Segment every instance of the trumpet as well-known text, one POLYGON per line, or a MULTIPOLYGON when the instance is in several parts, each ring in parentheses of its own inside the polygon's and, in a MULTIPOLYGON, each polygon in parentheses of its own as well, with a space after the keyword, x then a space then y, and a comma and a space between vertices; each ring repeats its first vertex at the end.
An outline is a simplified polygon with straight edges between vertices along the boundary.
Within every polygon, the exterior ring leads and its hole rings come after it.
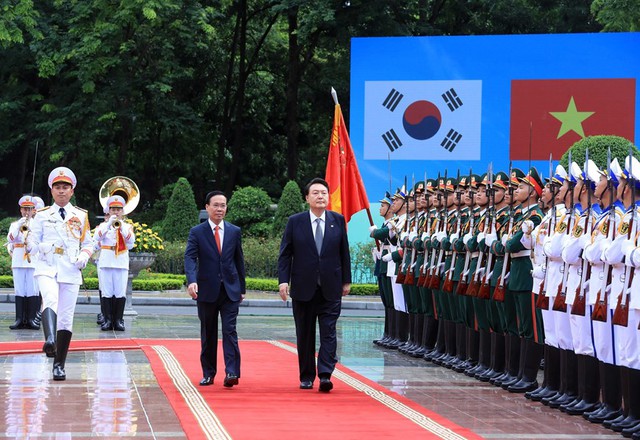
POLYGON ((24 224, 20 226, 20 231, 23 233, 25 233, 29 231, 29 226, 26 224, 24 224))
POLYGON ((122 224, 121 220, 115 220, 112 224, 113 228, 116 229, 120 229, 122 225, 122 224))

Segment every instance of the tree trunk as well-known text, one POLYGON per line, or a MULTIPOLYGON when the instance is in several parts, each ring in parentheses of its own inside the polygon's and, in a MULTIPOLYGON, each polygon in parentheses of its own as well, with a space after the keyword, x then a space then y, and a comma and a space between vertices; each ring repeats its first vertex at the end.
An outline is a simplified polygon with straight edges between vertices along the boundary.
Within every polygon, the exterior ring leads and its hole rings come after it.
POLYGON ((298 7, 293 7, 288 10, 288 39, 289 43, 288 62, 289 67, 287 80, 286 103, 287 157, 287 176, 288 180, 296 180, 298 168, 298 154, 299 156, 298 144, 300 128, 299 121, 299 111, 298 100, 301 69, 299 56, 300 52, 297 35, 298 24, 297 20, 298 16, 298 7))

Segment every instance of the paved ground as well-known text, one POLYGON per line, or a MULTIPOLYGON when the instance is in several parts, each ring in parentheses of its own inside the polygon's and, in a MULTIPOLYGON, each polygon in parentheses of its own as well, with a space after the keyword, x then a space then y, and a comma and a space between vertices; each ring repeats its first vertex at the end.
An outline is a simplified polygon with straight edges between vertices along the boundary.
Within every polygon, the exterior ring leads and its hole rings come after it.
MULTIPOLYGON (((185 438, 181 428, 158 387, 145 356, 140 351, 114 351, 110 352, 76 352, 70 354, 67 365, 68 380, 63 383, 50 381, 51 363, 43 354, 0 357, 0 391, 6 403, 0 406, 0 437, 11 438, 26 437, 25 425, 35 437, 58 438, 85 438, 101 432, 109 437, 132 436, 147 438, 185 438)), ((381 310, 347 308, 347 303, 338 327, 340 362, 356 372, 489 439, 613 439, 622 437, 578 417, 572 417, 483 383, 419 359, 413 359, 392 350, 381 349, 370 342, 382 333, 381 310)), ((142 305, 133 303, 137 316, 126 316, 126 332, 101 332, 95 324, 96 304, 78 305, 73 338, 198 338, 198 323, 194 305, 142 305)), ((237 330, 241 339, 271 339, 295 341, 292 312, 280 302, 268 307, 246 306, 241 309, 237 330)), ((25 330, 11 331, 7 328, 13 320, 13 303, 0 303, 0 341, 42 340, 42 332, 25 330)), ((292 386, 297 386, 296 378, 292 378, 292 386)))

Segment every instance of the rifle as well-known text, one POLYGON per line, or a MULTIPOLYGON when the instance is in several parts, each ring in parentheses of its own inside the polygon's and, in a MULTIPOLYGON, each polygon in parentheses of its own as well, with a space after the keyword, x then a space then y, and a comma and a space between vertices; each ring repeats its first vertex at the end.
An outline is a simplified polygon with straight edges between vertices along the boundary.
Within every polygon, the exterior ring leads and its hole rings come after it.
MULTIPOLYGON (((437 254, 437 250, 434 246, 429 254, 431 254, 428 259, 425 252, 424 271, 424 279, 421 285, 425 288, 429 289, 431 284, 432 273, 434 264, 435 264, 437 254)), ((437 209, 432 219, 430 219, 431 223, 430 227, 431 229, 431 233, 429 239, 431 239, 431 236, 436 233, 439 227, 440 219, 440 213, 437 209)), ((441 194, 439 191, 440 174, 439 172, 437 180, 438 184, 434 190, 439 192, 435 195, 438 199, 438 202, 441 208, 441 194)))
MULTIPOLYGON (((410 261, 408 266, 405 270, 405 279, 403 280, 403 284, 408 285, 414 285, 415 279, 413 268, 415 264, 416 255, 416 251, 412 242, 411 244, 411 256, 410 261)), ((413 196, 414 205, 413 226, 417 234, 418 224, 418 213, 416 199, 417 201, 415 186, 415 177, 412 178, 413 196)), ((407 238, 407 248, 409 245, 409 238, 407 238)), ((409 232, 410 232, 412 228, 409 228, 409 232)))
MULTIPOLYGON (((451 243, 452 249, 452 256, 450 266, 445 279, 442 290, 446 293, 453 293, 453 275, 455 271, 455 267, 457 255, 457 253, 453 247, 453 243, 451 243)), ((461 210, 460 206, 461 202, 461 195, 460 191, 456 191, 456 196, 458 200, 456 212, 456 226, 455 233, 459 235, 461 226, 461 210)), ((458 169, 458 175, 456 180, 459 182, 460 174, 458 169)))
MULTIPOLYGON (((429 227, 429 215, 430 211, 429 200, 427 193, 427 174, 425 170, 424 182, 425 186, 425 199, 426 203, 425 212, 425 219, 423 225, 423 231, 421 232, 426 232, 429 227)), ((423 263, 420 268, 418 280, 416 284, 419 287, 423 287, 424 281, 426 276, 426 272, 428 257, 425 247, 424 252, 424 256, 423 263)))
MULTIPOLYGON (((502 270, 502 271, 493 293, 493 300, 497 302, 504 302, 505 294, 505 278, 510 266, 510 254, 505 251, 502 270)), ((512 165, 510 161, 509 170, 509 191, 510 195, 509 206, 509 215, 510 217, 508 227, 505 233, 510 234, 513 227, 514 218, 513 205, 513 199, 514 191, 511 183, 512 165)))
MULTIPOLYGON (((594 321, 607 322, 608 306, 606 286, 610 285, 612 268, 608 264, 604 264, 604 277, 603 282, 600 286, 597 295, 596 302, 593 307, 592 314, 592 320, 594 321)), ((610 175, 611 156, 611 152, 609 147, 607 158, 607 186, 610 196, 610 205, 607 222, 607 238, 613 240, 614 236, 614 225, 612 225, 612 217, 615 211, 614 203, 613 188, 610 175)))
MULTIPOLYGON (((568 273, 569 272, 567 264, 563 262, 563 268, 564 268, 562 281, 558 286, 557 294, 554 300, 553 309, 555 311, 566 312, 567 309, 566 300, 568 273)), ((571 199, 570 207, 568 211, 567 226, 565 232, 567 236, 570 235, 572 226, 571 226, 575 208, 574 197, 574 184, 571 180, 572 152, 569 149, 569 170, 568 174, 571 199)))
MULTIPOLYGON (((635 272, 635 268, 628 265, 625 269, 625 279, 623 289, 618 298, 618 301, 612 319, 612 323, 615 325, 626 327, 628 326, 628 320, 630 296, 630 287, 634 277, 635 272)), ((635 239, 634 227, 637 228, 635 217, 636 211, 636 183, 632 172, 633 160, 633 152, 630 145, 629 158, 629 182, 631 182, 633 194, 631 207, 632 211, 631 218, 629 223, 628 238, 630 240, 634 237, 635 239)))
MULTIPOLYGON (((406 251, 406 245, 401 240, 400 245, 403 250, 403 255, 396 279, 396 284, 404 284, 405 274, 403 271, 405 266, 407 252, 406 251)), ((405 208, 404 212, 405 216, 405 222, 403 226, 404 232, 406 233, 408 229, 409 218, 408 215, 408 196, 405 194, 404 204, 405 208)), ((407 177, 405 175, 404 189, 406 193, 407 186, 407 177)))
MULTIPOLYGON (((490 277, 492 273, 494 265, 493 262, 493 255, 489 249, 487 249, 487 263, 484 274, 478 288, 476 296, 480 299, 490 299, 490 277)), ((489 198, 490 200, 488 209, 487 224, 487 229, 486 234, 491 234, 495 228, 495 199, 494 180, 492 164, 490 169, 489 194, 489 198)))
MULTIPOLYGON (((581 280, 576 290, 575 298, 572 305, 571 314, 581 316, 585 316, 586 306, 586 293, 583 286, 591 277, 591 266, 586 258, 583 258, 582 265, 581 280)), ((584 177, 585 175, 584 183, 585 187, 588 183, 587 192, 587 214, 585 221, 584 233, 589 235, 590 237, 592 232, 589 228, 593 229, 593 221, 589 224, 591 217, 591 192, 592 190, 588 167, 589 157, 589 152, 587 147, 585 156, 584 177)))
MULTIPOLYGON (((460 277, 456 291, 456 295, 467 295, 468 285, 468 274, 471 257, 471 253, 467 247, 466 251, 464 265, 460 277)), ((472 168, 469 172, 468 187, 469 197, 471 200, 471 204, 469 208, 469 219, 467 224, 469 233, 473 233, 474 225, 474 200, 475 194, 472 187, 472 168)))
MULTIPOLYGON (((436 264, 432 264, 431 271, 431 276, 429 282, 429 289, 439 289, 441 280, 440 273, 440 269, 442 262, 444 254, 444 250, 440 244, 440 248, 438 253, 438 257, 436 264)), ((445 170, 444 183, 443 189, 446 194, 441 194, 441 199, 444 201, 441 205, 441 220, 440 231, 446 231, 447 225, 447 212, 448 208, 447 203, 446 189, 447 175, 447 170, 445 170)))
MULTIPOLYGON (((543 310, 549 310, 549 298, 546 294, 546 285, 548 274, 549 257, 545 257, 545 261, 544 268, 545 266, 544 276, 540 286, 540 290, 536 300, 536 308, 543 310)), ((549 222, 547 229, 547 235, 553 230, 552 227, 555 227, 556 214, 555 195, 555 187, 552 182, 553 176, 553 159, 552 154, 550 154, 549 165, 549 170, 550 188, 552 196, 551 200, 552 206, 550 211, 549 222)))

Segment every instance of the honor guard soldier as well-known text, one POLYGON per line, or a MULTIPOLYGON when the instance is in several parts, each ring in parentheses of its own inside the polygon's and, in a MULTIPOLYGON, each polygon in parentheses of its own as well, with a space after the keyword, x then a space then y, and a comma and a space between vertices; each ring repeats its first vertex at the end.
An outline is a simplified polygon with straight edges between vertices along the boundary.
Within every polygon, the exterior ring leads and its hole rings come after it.
POLYGON ((126 293, 129 269, 129 250, 135 245, 135 236, 132 226, 123 220, 123 210, 125 206, 125 199, 117 194, 108 198, 106 204, 109 210, 109 219, 97 227, 94 235, 95 245, 100 247, 99 268, 99 282, 104 304, 104 322, 100 328, 104 331, 112 330, 119 331, 125 331, 123 316, 126 300, 126 293))
POLYGON ((391 340, 394 333, 392 330, 394 327, 393 298, 390 284, 390 280, 387 275, 387 270, 388 262, 382 260, 382 257, 390 253, 391 240, 389 236, 389 232, 390 228, 389 223, 394 213, 391 209, 392 202, 388 193, 385 197, 379 201, 380 205, 379 215, 384 219, 380 228, 373 224, 369 229, 370 236, 382 244, 379 254, 376 249, 373 250, 376 272, 381 299, 385 310, 385 321, 383 334, 382 338, 372 341, 377 345, 383 345, 391 340))
POLYGON ((24 195, 18 201, 21 217, 18 221, 14 222, 10 225, 7 241, 11 255, 13 279, 14 283, 16 319, 9 329, 29 329, 38 330, 41 326, 35 321, 37 313, 40 309, 40 300, 38 290, 34 278, 34 267, 35 259, 27 250, 30 233, 30 224, 36 211, 36 199, 30 195, 24 195))
POLYGON ((596 355, 599 361, 600 384, 603 406, 598 410, 584 412, 583 417, 594 423, 609 423, 622 415, 622 390, 620 366, 616 364, 613 327, 611 320, 611 311, 607 305, 608 293, 608 277, 609 267, 602 258, 604 252, 612 242, 611 237, 617 226, 621 223, 625 208, 617 198, 616 194, 622 178, 622 170, 616 157, 610 164, 608 170, 602 170, 594 195, 599 200, 603 208, 594 225, 591 240, 585 248, 583 255, 590 263, 591 270, 590 279, 588 283, 587 304, 592 310, 591 316, 594 347, 596 355))
POLYGON ((93 251, 93 247, 88 216, 86 211, 70 204, 70 200, 73 195, 77 180, 73 172, 65 167, 58 167, 49 174, 48 182, 54 202, 50 207, 38 211, 32 223, 31 250, 37 249, 38 255, 36 263, 35 273, 43 298, 42 324, 45 340, 43 351, 50 357, 54 356, 53 375, 54 380, 66 380, 64 367, 71 338, 75 306, 82 277, 81 271, 86 265, 93 251))
POLYGON ((537 374, 542 356, 542 344, 543 338, 541 314, 534 308, 535 298, 532 291, 533 287, 531 251, 522 245, 521 240, 525 233, 531 233, 541 222, 543 214, 538 205, 538 200, 542 193, 542 181, 536 169, 532 167, 526 176, 519 178, 519 184, 514 194, 515 202, 519 205, 513 225, 508 237, 504 240, 506 252, 510 254, 510 273, 507 296, 513 297, 515 305, 516 318, 520 340, 518 381, 506 385, 509 392, 523 392, 532 391, 538 387, 537 374))

